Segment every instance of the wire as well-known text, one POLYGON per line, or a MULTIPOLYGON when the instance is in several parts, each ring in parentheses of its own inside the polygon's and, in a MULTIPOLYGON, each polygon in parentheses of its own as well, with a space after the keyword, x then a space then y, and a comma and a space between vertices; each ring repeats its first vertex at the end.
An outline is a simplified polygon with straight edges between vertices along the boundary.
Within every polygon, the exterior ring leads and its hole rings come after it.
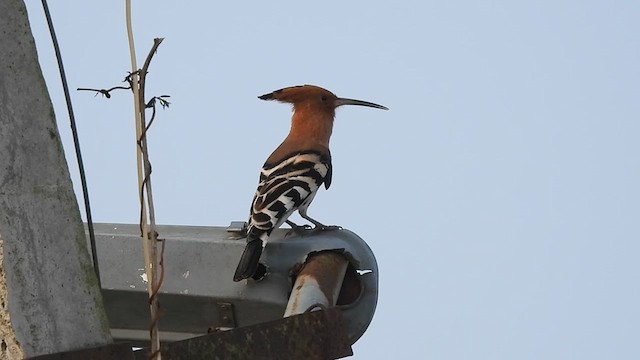
POLYGON ((87 219, 87 223, 92 253, 92 259, 98 283, 98 286, 102 287, 98 263, 95 235, 92 218, 87 184, 80 146, 78 134, 68 86, 60 50, 47 2, 46 0, 41 0, 54 47, 63 88, 71 127, 80 176, 83 194, 85 210, 87 219))

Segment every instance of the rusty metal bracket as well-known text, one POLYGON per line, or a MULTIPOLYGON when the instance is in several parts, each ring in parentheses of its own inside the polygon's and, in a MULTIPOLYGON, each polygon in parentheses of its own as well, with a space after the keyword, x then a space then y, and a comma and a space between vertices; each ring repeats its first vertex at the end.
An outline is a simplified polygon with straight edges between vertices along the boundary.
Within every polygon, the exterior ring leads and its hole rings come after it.
POLYGON ((117 359, 126 360, 134 360, 134 354, 130 343, 116 343, 94 348, 77 350, 37 356, 28 358, 25 360, 85 360, 89 359, 94 360, 113 360, 117 359))
POLYGON ((227 328, 232 328, 236 327, 236 324, 233 307, 233 304, 229 303, 217 302, 216 305, 218 309, 219 318, 220 326, 227 328))
MULTIPOLYGON (((353 355, 341 311, 335 308, 319 311, 315 311, 256 325, 218 332, 181 341, 165 344, 162 348, 162 360, 194 360, 203 359, 256 360, 265 359, 294 360, 302 359, 319 360, 336 359, 353 355)), ((148 348, 135 352, 137 359, 146 359, 148 348)))
POLYGON ((232 221, 228 227, 226 229, 227 232, 238 233, 243 233, 246 231, 247 227, 247 222, 243 221, 232 221))

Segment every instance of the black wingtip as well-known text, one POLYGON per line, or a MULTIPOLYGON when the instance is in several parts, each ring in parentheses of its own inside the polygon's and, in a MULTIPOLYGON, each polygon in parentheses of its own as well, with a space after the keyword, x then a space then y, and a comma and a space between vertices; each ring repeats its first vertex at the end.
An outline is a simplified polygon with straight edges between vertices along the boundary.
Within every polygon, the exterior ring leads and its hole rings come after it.
POLYGON ((247 243, 239 262, 234 275, 233 280, 236 282, 253 277, 256 272, 258 268, 259 262, 263 247, 262 246, 262 241, 258 240, 254 240, 247 243))

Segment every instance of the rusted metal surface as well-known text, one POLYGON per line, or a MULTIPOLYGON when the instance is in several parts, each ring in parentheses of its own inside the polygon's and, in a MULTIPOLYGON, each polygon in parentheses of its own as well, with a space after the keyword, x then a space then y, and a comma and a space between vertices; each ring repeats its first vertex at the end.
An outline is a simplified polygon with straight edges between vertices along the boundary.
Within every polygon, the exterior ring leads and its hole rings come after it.
MULTIPOLYGON (((294 316, 256 325, 218 332, 177 342, 165 344, 162 349, 162 360, 181 360, 218 359, 241 360, 245 359, 258 360, 262 359, 295 360, 304 359, 317 360, 336 359, 353 355, 341 312, 337 309, 329 309, 322 311, 317 311, 294 316)), ((136 351, 136 359, 145 359, 147 351, 136 351)))
POLYGON ((284 315, 285 317, 303 313, 315 307, 322 307, 326 308, 335 306, 342 286, 348 264, 348 260, 344 256, 337 252, 333 251, 323 251, 310 256, 307 260, 297 276, 284 315))
POLYGON ((78 350, 38 356, 29 358, 26 360, 134 360, 134 357, 131 345, 127 343, 120 343, 118 344, 112 344, 95 348, 78 350))

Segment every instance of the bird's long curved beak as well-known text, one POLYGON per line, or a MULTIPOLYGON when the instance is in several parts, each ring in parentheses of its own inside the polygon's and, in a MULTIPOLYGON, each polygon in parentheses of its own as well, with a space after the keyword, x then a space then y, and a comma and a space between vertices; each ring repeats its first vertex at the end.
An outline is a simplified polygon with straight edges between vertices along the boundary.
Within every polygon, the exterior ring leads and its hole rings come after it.
POLYGON ((359 100, 344 98, 338 98, 335 102, 336 107, 344 105, 355 105, 371 107, 379 109, 388 110, 388 108, 384 106, 370 102, 359 100))

